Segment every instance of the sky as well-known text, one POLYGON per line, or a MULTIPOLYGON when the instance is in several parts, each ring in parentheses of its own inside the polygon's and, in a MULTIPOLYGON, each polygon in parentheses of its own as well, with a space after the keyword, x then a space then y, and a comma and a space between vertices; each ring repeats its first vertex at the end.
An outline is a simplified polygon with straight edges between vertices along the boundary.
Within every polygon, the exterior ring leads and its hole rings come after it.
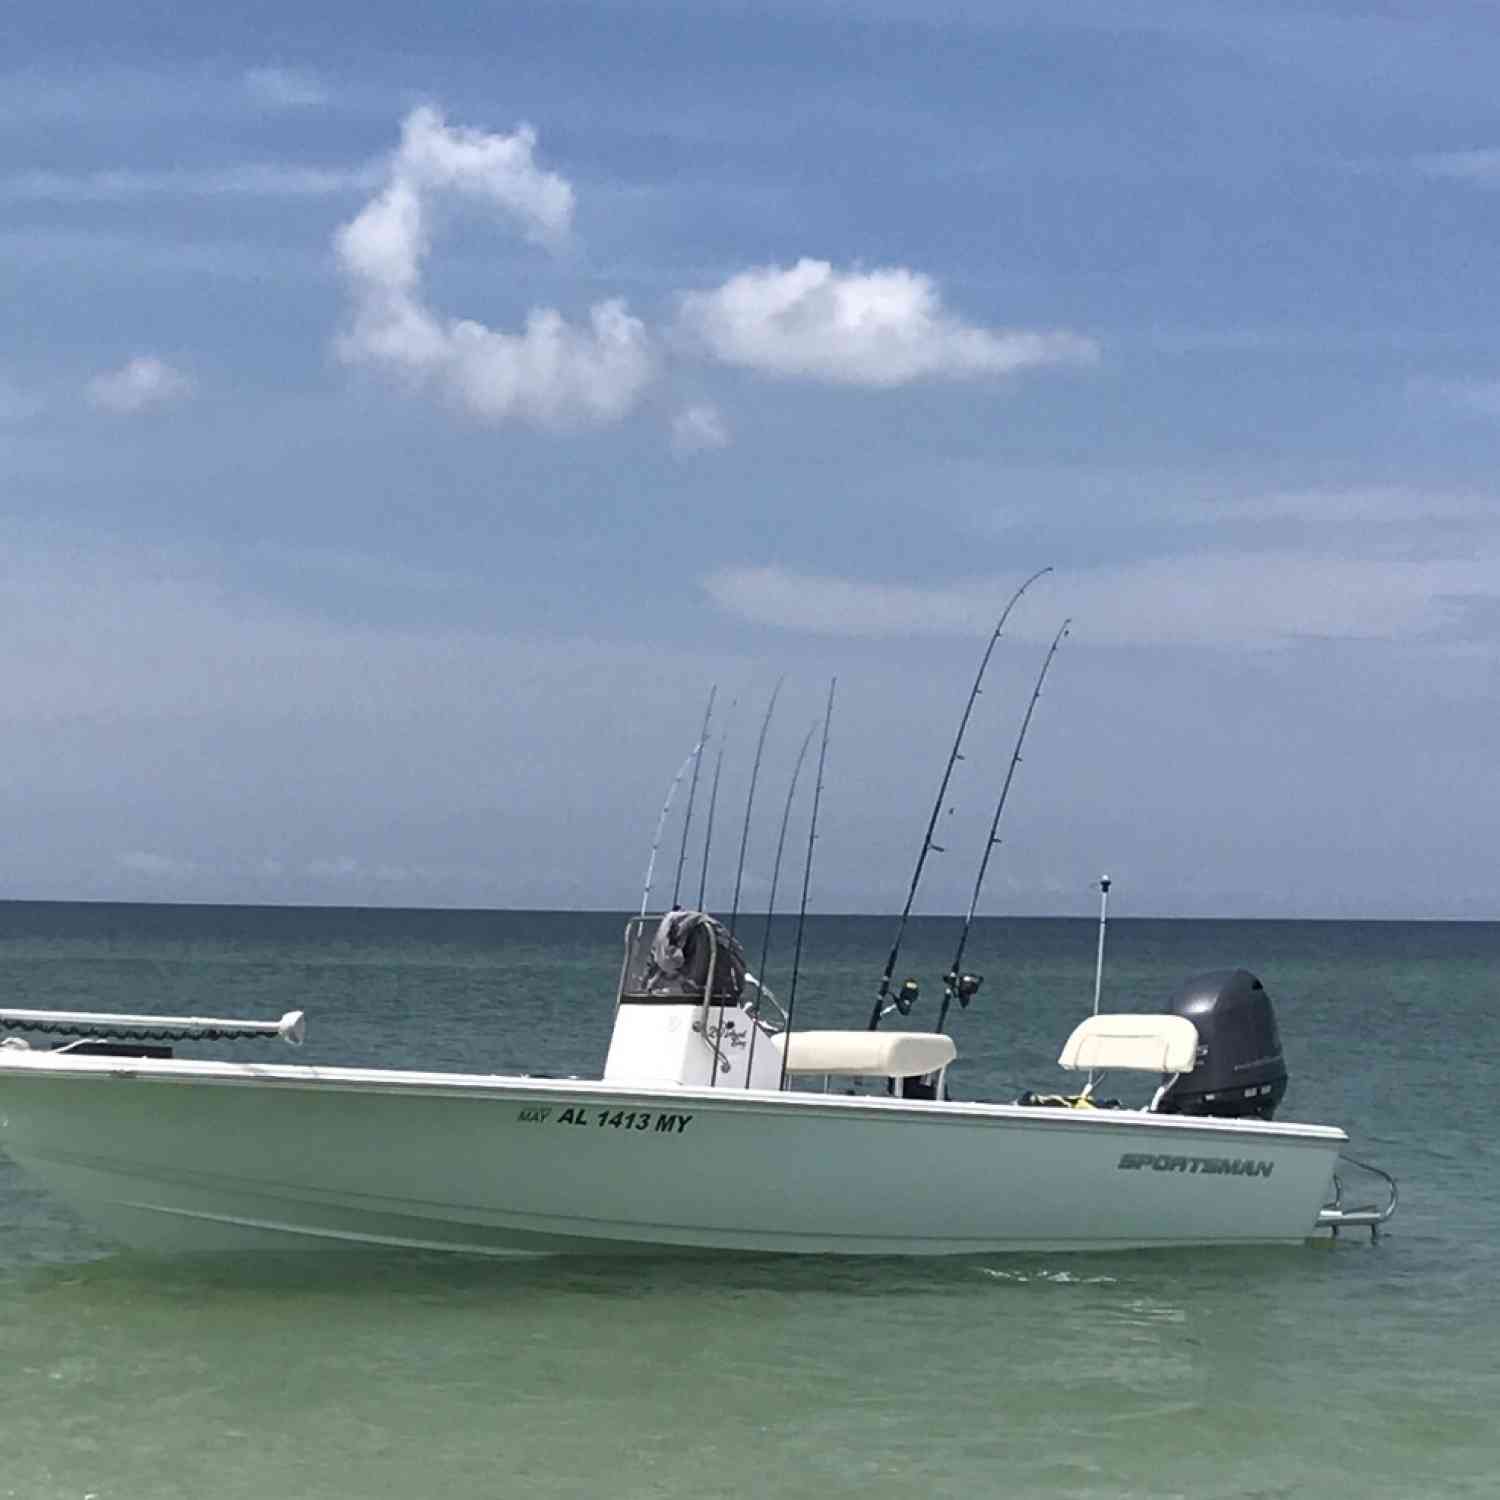
MULTIPOLYGON (((660 806, 717 690, 681 887, 696 897, 712 767, 724 751, 706 900, 729 906, 746 826, 742 905, 764 909, 795 758, 837 679, 809 897, 814 911, 897 911, 984 643, 1013 589, 1042 567, 998 644, 947 799, 917 910, 962 911, 1047 643, 1071 620, 1029 729, 979 911, 1086 915, 1107 871, 1118 915, 1493 919, 1500 910, 1494 711, 1500 686, 1500 18, 1484 4, 955 3, 951 0, 558 0, 541 7, 262 2, 252 9, 17 0, 0 54, 0 536, 0 796, 8 898, 629 909, 638 905, 660 806), (750 771, 768 699, 782 681, 748 818, 750 771)), ((797 904, 818 740, 796 785, 777 907, 797 904)), ((663 833, 653 905, 676 886, 689 771, 663 833)))

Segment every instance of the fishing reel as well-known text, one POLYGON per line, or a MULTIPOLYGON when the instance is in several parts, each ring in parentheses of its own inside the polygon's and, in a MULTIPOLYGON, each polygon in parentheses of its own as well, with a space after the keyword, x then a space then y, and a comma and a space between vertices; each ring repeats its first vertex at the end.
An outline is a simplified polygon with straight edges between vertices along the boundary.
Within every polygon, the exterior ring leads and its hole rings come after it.
POLYGON ((907 978, 893 996, 893 1002, 896 1009, 903 1017, 909 1015, 919 997, 920 992, 918 982, 912 978, 907 978))
POLYGON ((961 1008, 967 1008, 971 1000, 983 983, 983 976, 969 973, 959 973, 951 970, 944 978, 944 982, 950 994, 958 999, 961 1008))

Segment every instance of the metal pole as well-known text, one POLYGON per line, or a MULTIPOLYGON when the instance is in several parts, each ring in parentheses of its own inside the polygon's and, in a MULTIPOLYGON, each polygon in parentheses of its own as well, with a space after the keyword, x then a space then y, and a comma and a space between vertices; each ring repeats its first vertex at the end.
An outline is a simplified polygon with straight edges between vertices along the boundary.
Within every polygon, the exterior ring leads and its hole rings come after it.
MULTIPOLYGON (((1112 880, 1106 875, 1101 877, 1099 884, 1101 898, 1095 981, 1093 1001, 1093 1015, 1098 1016, 1100 1003, 1107 917, 1108 896, 1112 880)), ((1084 1094, 1086 1098, 1091 1096, 1095 1083, 1095 1070, 1090 1068, 1084 1094)))
POLYGON ((1108 897, 1112 880, 1106 875, 1099 880, 1099 888, 1101 896, 1100 913, 1093 1006, 1093 1013, 1096 1017, 1099 1012, 1105 944, 1108 897))

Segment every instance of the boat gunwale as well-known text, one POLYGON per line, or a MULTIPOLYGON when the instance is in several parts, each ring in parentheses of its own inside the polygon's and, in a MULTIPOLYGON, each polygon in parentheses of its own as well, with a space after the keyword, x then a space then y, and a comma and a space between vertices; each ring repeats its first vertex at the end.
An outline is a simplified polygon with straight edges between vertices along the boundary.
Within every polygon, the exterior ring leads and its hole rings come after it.
POLYGON ((0 1051, 0 1073, 63 1078, 76 1081, 106 1080, 223 1087, 258 1087, 299 1091, 526 1101, 530 1099, 649 1100, 655 1107, 675 1103, 762 1114, 827 1114, 951 1124, 990 1121, 1069 1129, 1143 1129, 1232 1138, 1272 1139, 1334 1145, 1349 1141, 1343 1128, 1309 1123, 1159 1114, 1137 1109, 1071 1109, 962 1100, 915 1100, 794 1090, 721 1089, 586 1079, 289 1064, 238 1063, 219 1060, 95 1057, 17 1049, 0 1051))

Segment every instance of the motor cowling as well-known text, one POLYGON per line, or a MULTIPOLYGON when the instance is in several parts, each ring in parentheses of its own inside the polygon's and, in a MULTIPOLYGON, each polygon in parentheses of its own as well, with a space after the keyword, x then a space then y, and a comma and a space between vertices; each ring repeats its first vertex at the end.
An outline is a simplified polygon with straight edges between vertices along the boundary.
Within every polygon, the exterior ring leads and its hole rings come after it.
POLYGON ((1172 1000, 1171 1013, 1191 1019, 1199 1034, 1197 1064, 1191 1072, 1179 1076, 1157 1105, 1158 1112, 1188 1115, 1271 1119, 1285 1092, 1288 1078, 1273 1005, 1261 981, 1247 970, 1237 969, 1205 973, 1187 981, 1172 1000))

